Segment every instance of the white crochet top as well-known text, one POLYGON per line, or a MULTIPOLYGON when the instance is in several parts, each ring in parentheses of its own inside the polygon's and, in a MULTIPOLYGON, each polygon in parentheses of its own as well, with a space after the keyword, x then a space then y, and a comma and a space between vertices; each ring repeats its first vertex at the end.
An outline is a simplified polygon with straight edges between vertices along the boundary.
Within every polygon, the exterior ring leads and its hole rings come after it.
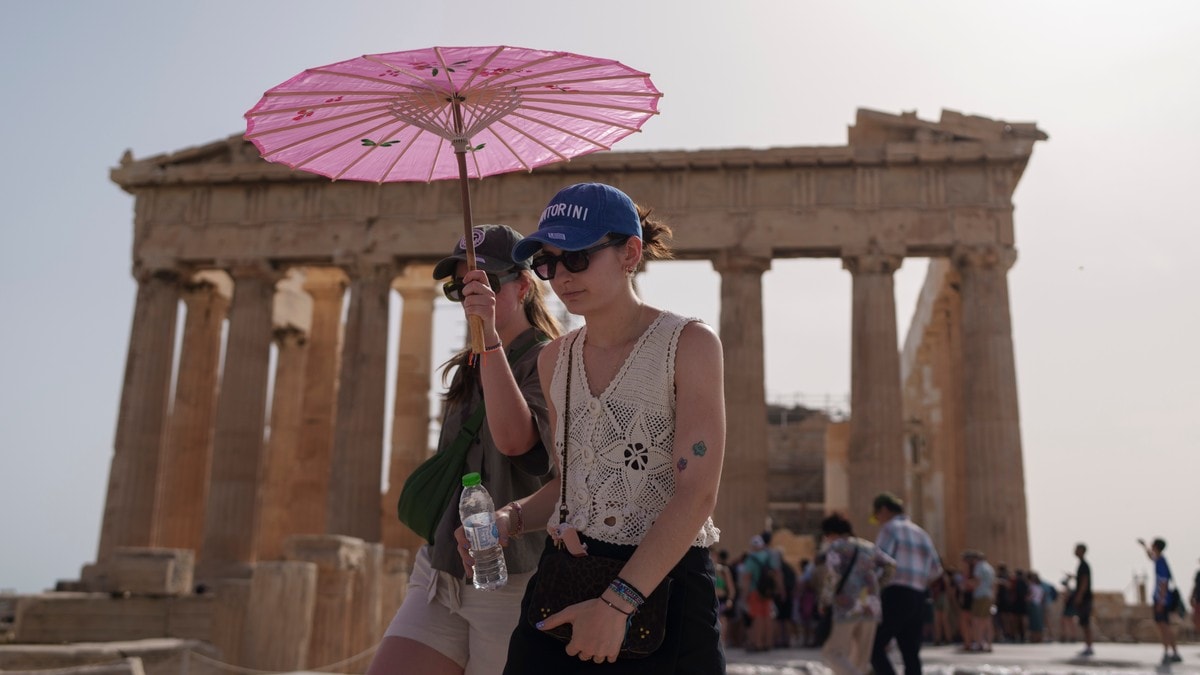
MULTIPOLYGON (((675 355, 681 330, 694 319, 663 311, 647 328, 606 390, 598 397, 592 396, 583 359, 583 348, 588 334, 586 325, 566 336, 559 351, 551 383, 551 398, 558 413, 555 447, 555 456, 562 458, 567 362, 568 357, 572 359, 567 486, 568 522, 585 535, 608 543, 638 545, 676 490, 673 451, 675 431, 675 355)), ((707 548, 719 540, 719 531, 708 517, 691 545, 707 548)), ((559 517, 556 509, 548 524, 557 525, 559 517)))

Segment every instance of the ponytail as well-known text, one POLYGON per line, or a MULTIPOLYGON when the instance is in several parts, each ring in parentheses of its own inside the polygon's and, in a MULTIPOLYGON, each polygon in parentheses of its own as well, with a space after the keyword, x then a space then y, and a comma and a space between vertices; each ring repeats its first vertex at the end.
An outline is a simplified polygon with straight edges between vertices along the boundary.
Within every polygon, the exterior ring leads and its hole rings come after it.
POLYGON ((668 242, 673 234, 671 228, 661 220, 650 218, 653 209, 635 205, 641 222, 643 249, 641 267, 646 260, 667 260, 673 258, 673 252, 668 242))

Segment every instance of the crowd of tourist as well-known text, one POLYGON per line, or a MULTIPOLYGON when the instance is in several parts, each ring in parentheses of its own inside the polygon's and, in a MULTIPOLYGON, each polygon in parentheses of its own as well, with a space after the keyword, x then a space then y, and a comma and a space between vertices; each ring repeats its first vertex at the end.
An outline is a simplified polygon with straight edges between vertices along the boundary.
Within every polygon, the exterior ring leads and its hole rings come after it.
MULTIPOLYGON (((746 551, 734 559, 726 549, 718 552, 716 560, 723 640, 727 646, 759 651, 775 648, 821 648, 824 660, 838 675, 870 672, 891 675, 894 671, 888 657, 889 643, 894 640, 907 672, 920 672, 919 644, 959 645, 962 652, 991 652, 996 643, 1083 642, 1080 659, 1094 656, 1094 592, 1085 543, 1075 545, 1076 569, 1055 584, 1035 571, 1010 567, 1004 562, 991 562, 983 550, 965 549, 955 565, 943 564, 923 531, 905 516, 902 502, 886 492, 875 500, 875 518, 882 526, 874 543, 854 536, 852 523, 839 513, 823 520, 820 547, 814 558, 789 561, 780 548, 772 548, 770 531, 753 536, 746 551), (828 627, 821 627, 823 612, 831 616, 828 627)), ((1181 661, 1171 620, 1172 615, 1186 616, 1189 605, 1196 632, 1200 633, 1200 570, 1196 573, 1191 594, 1185 602, 1163 554, 1167 542, 1159 538, 1150 543, 1137 540, 1155 567, 1152 597, 1153 616, 1163 647, 1163 665, 1181 661)))

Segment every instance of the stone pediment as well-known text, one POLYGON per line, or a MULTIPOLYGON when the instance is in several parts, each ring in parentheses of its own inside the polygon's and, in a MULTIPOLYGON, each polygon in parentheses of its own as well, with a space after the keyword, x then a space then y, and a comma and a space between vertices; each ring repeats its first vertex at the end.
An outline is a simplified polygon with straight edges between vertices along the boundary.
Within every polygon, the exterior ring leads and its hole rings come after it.
POLYGON ((939 121, 935 122, 919 119, 915 111, 905 112, 899 115, 861 108, 857 112, 856 123, 849 129, 849 141, 851 145, 875 145, 898 142, 941 143, 1024 141, 1030 142, 1048 139, 1048 135, 1037 128, 1036 124, 1027 122, 1011 122, 972 115, 967 115, 951 110, 943 110, 939 121))
POLYGON ((293 171, 287 167, 270 163, 262 159, 253 144, 244 140, 240 132, 222 139, 168 153, 164 153, 135 160, 131 150, 126 150, 120 160, 119 165, 111 170, 110 176, 112 180, 126 190, 148 184, 183 183, 237 177, 249 177, 246 172, 261 178, 263 173, 299 179, 320 177, 302 172, 293 171))

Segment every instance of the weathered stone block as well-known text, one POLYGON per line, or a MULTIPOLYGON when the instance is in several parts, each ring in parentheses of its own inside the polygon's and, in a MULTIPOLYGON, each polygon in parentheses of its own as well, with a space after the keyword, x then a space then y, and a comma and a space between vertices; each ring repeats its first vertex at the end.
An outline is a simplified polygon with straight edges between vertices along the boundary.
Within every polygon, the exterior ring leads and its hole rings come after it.
POLYGON ((296 535, 284 540, 285 559, 316 563, 318 570, 316 599, 308 657, 308 663, 322 665, 340 661, 355 654, 350 645, 355 644, 356 606, 356 592, 363 588, 361 571, 366 564, 366 545, 361 539, 335 535, 296 535))
POLYGON ((136 595, 159 596, 180 596, 190 594, 192 589, 194 566, 194 552, 186 549, 175 549, 120 547, 114 550, 113 558, 106 564, 108 581, 112 591, 136 595))
POLYGON ((315 607, 318 569, 316 563, 289 561, 285 562, 258 562, 252 576, 239 665, 247 668, 269 671, 291 671, 304 669, 312 628, 312 618, 315 607))
POLYGON ((47 672, 95 675, 177 675, 184 673, 191 675, 220 675, 228 672, 217 665, 222 661, 220 652, 211 645, 199 640, 160 639, 81 644, 47 645, 14 644, 0 646, 0 673, 42 673, 47 672))
POLYGON ((101 642, 171 637, 210 640, 213 600, 207 597, 165 598, 138 597, 114 598, 102 593, 51 593, 18 598, 13 642, 37 644, 75 642, 101 642))
POLYGON ((250 579, 223 579, 213 583, 211 592, 214 598, 212 620, 211 641, 222 653, 230 657, 229 661, 237 659, 241 652, 245 630, 245 624, 252 583, 250 579))

